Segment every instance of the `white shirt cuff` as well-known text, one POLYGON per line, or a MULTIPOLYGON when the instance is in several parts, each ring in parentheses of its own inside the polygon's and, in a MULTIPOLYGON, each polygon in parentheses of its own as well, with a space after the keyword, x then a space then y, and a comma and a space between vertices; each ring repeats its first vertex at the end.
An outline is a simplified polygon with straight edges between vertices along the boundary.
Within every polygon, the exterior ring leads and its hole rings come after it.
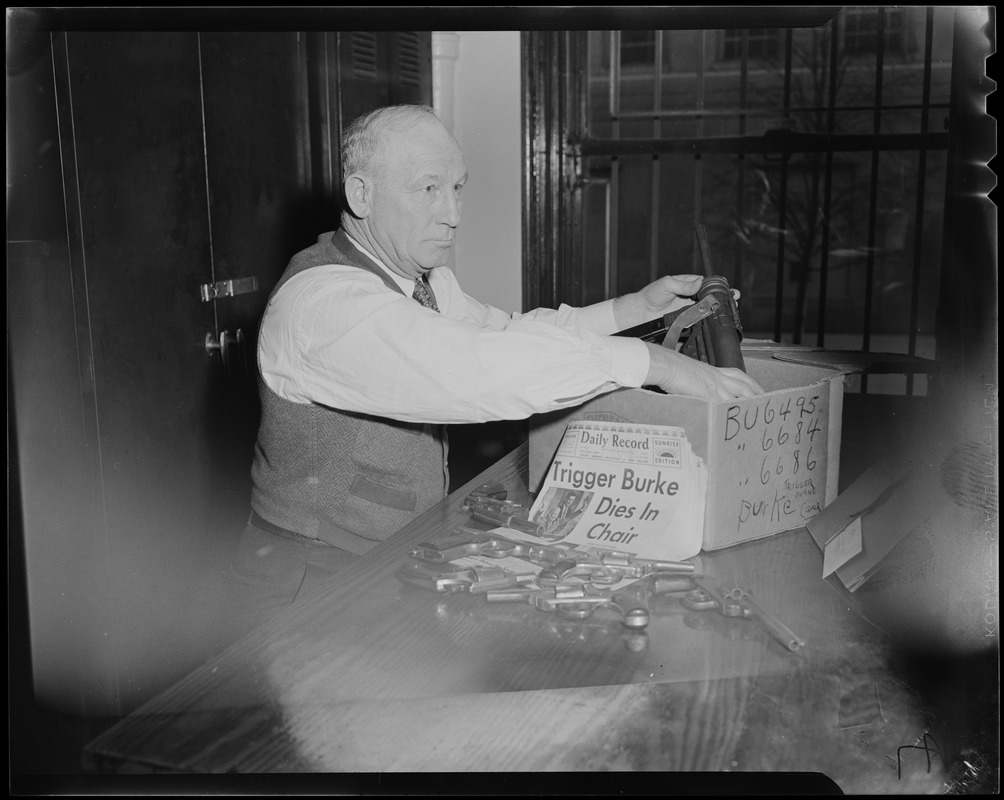
POLYGON ((612 361, 611 370, 615 381, 624 387, 637 388, 643 386, 648 374, 650 366, 650 355, 646 343, 639 339, 628 337, 618 337, 610 336, 609 340, 612 354, 612 361))

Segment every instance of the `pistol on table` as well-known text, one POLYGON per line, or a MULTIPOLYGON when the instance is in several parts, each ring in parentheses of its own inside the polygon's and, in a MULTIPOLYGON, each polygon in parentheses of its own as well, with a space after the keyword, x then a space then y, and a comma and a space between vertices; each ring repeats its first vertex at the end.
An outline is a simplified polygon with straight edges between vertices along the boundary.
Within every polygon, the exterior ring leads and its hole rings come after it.
POLYGON ((794 652, 805 646, 805 642, 779 620, 760 606, 746 590, 737 587, 726 591, 715 580, 705 577, 694 579, 695 587, 681 598, 681 604, 690 610, 699 611, 711 610, 728 617, 744 618, 758 622, 768 634, 788 650, 794 652))

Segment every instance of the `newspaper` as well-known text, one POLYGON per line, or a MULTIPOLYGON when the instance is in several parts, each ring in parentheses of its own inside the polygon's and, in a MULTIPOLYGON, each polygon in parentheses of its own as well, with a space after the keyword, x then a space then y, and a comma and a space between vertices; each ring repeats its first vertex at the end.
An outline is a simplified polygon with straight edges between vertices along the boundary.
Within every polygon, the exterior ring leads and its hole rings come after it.
POLYGON ((698 555, 702 545, 707 478, 706 466, 693 452, 682 427, 590 421, 575 421, 568 426, 529 514, 531 521, 540 525, 545 539, 578 546, 616 550, 647 559, 682 560, 698 555))

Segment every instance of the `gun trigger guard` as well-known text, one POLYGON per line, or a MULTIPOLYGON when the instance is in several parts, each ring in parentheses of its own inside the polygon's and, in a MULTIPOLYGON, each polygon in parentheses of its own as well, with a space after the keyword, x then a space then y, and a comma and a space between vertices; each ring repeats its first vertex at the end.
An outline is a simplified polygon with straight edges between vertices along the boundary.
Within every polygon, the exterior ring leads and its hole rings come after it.
POLYGON ((692 327, 702 320, 710 316, 720 306, 720 302, 713 295, 709 295, 678 314, 669 328, 661 346, 677 351, 679 350, 679 339, 684 330, 692 327))
POLYGON ((681 604, 689 610, 695 611, 720 610, 720 605, 706 590, 698 588, 685 593, 681 600, 681 604))

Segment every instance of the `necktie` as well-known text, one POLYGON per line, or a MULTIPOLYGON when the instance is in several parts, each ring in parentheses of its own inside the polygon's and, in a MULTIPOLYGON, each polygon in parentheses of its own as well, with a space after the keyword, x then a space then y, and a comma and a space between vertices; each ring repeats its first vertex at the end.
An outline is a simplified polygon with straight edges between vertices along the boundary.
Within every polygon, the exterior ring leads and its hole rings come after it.
POLYGON ((415 287, 413 291, 413 299, 417 300, 422 305, 433 310, 438 312, 439 310, 434 297, 430 289, 427 285, 424 279, 418 278, 415 282, 415 287))

